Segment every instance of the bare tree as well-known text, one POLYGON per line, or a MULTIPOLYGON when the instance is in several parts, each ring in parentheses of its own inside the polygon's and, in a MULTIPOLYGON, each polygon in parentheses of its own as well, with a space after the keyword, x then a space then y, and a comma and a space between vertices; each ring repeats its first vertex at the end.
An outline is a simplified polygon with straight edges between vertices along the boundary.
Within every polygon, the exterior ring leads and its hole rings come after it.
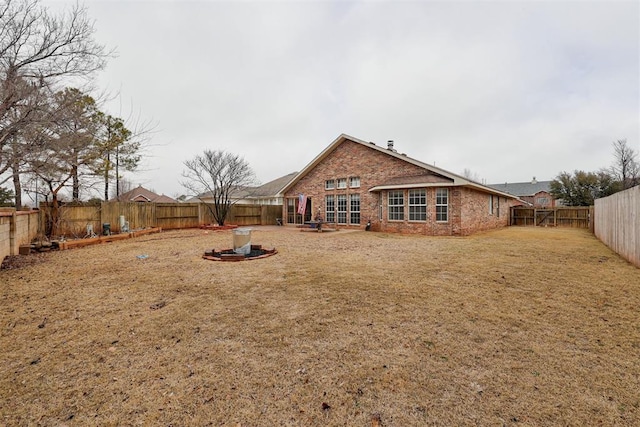
POLYGON ((132 180, 122 177, 119 181, 117 187, 111 190, 111 197, 117 199, 121 195, 127 193, 136 188, 135 184, 132 180))
POLYGON ((92 21, 88 19, 84 7, 77 5, 70 10, 58 16, 54 16, 37 0, 1 0, 0 5, 0 175, 15 165, 15 158, 22 154, 6 148, 8 144, 12 144, 19 133, 35 123, 40 125, 47 115, 42 113, 47 106, 44 100, 52 94, 65 78, 88 78, 96 71, 103 68, 109 53, 93 39, 94 30, 92 21))
POLYGON ((26 161, 27 155, 37 147, 33 142, 37 132, 37 128, 48 120, 49 112, 48 103, 50 99, 47 88, 30 85, 25 79, 16 79, 14 86, 25 98, 11 109, 5 112, 4 118, 0 120, 0 176, 5 176, 0 181, 0 185, 12 179, 13 183, 16 207, 20 208, 22 204, 21 196, 22 192, 21 175, 28 171, 28 165, 26 161))
POLYGON ((247 162, 240 156, 219 150, 205 150, 203 154, 184 162, 186 169, 182 175, 186 180, 181 182, 182 186, 188 190, 192 195, 204 202, 204 198, 209 197, 213 198, 213 208, 208 204, 206 204, 215 220, 219 225, 223 225, 230 211, 231 206, 234 202, 233 196, 246 187, 254 186, 256 182, 254 173, 247 162))
POLYGON ((462 176, 465 178, 475 182, 480 182, 480 179, 478 174, 474 172, 470 169, 469 168, 465 168, 463 171, 462 176))
POLYGON ((638 154, 634 149, 627 145, 627 139, 623 139, 613 142, 614 152, 614 163, 611 169, 612 172, 621 183, 623 189, 627 189, 639 184, 640 184, 640 164, 637 158, 638 154))

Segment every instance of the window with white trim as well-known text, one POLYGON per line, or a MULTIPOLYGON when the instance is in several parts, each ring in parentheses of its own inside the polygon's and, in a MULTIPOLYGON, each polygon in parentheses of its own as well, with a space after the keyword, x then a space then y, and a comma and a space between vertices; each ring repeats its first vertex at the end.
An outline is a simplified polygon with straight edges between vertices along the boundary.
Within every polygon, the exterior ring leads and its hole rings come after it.
POLYGON ((413 189, 409 191, 408 195, 409 213, 409 221, 426 221, 426 209, 427 205, 426 200, 426 189, 413 189))
POLYGON ((328 195, 326 196, 325 197, 325 221, 328 222, 335 222, 335 202, 334 195, 328 195))
POLYGON ((331 190, 335 189, 335 182, 332 178, 331 180, 326 180, 325 183, 325 190, 331 190))
POLYGON ((489 195, 488 198, 488 211, 489 215, 493 215, 494 211, 494 204, 493 195, 489 195))
POLYGON ((359 188, 360 186, 360 177, 350 177, 349 180, 349 187, 352 188, 359 188))
POLYGON ((286 199, 287 207, 287 223, 290 224, 295 224, 296 214, 296 198, 288 198, 286 199))
POLYGON ((337 223, 342 224, 347 224, 347 198, 345 194, 338 194, 337 197, 337 223))
POLYGON ((447 188, 437 188, 436 191, 436 222, 448 222, 448 198, 449 192, 447 188))
POLYGON ((346 189, 347 187, 347 179, 345 178, 340 178, 338 179, 337 180, 337 189, 346 189))
POLYGON ((350 211, 349 220, 350 224, 360 224, 360 194, 349 194, 350 204, 350 211))
POLYGON ((404 191, 388 191, 388 219, 391 221, 398 221, 404 220, 404 191))

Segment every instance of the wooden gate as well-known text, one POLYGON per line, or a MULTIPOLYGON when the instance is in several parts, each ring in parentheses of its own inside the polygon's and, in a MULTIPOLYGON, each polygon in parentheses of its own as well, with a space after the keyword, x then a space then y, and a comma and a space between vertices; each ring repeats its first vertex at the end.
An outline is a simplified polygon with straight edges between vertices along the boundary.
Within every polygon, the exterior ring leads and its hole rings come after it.
POLYGON ((535 209, 537 208, 519 206, 511 208, 510 225, 529 226, 557 226, 562 227, 585 228, 590 229, 593 218, 593 207, 562 207, 535 209))

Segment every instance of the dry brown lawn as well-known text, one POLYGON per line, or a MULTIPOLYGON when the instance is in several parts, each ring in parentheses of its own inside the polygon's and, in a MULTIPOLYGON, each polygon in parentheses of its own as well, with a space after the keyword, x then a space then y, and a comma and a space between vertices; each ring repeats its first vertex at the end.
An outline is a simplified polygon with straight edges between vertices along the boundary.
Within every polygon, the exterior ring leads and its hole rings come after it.
POLYGON ((31 257, 21 268, 0 270, 0 425, 66 425, 361 426, 640 425, 640 269, 628 264, 586 231, 571 229, 511 228, 464 238, 418 237, 366 232, 302 233, 292 229, 271 227, 254 229, 252 242, 278 248, 277 256, 232 264, 202 260, 204 249, 231 247, 231 232, 174 231, 113 243, 31 257))

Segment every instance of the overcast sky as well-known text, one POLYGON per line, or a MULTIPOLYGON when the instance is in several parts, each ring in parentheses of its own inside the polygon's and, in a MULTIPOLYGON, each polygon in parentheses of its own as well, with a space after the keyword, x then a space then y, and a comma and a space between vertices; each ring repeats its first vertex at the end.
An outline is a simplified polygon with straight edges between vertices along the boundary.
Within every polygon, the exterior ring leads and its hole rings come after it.
MULTIPOLYGON (((517 182, 554 179, 561 171, 597 171, 613 162, 612 141, 625 138, 636 151, 640 148, 640 3, 636 1, 513 1, 403 2, 289 1, 195 2, 86 0, 89 17, 95 20, 96 39, 118 52, 98 78, 98 88, 120 95, 104 107, 111 115, 134 116, 156 123, 142 171, 126 177, 136 184, 173 196, 186 192, 180 185, 183 162, 211 148, 243 155, 262 183, 301 169, 342 133, 382 145, 393 138, 397 151, 461 175, 466 168, 486 183, 517 182)), ((44 1, 56 11, 75 2, 44 1)))

